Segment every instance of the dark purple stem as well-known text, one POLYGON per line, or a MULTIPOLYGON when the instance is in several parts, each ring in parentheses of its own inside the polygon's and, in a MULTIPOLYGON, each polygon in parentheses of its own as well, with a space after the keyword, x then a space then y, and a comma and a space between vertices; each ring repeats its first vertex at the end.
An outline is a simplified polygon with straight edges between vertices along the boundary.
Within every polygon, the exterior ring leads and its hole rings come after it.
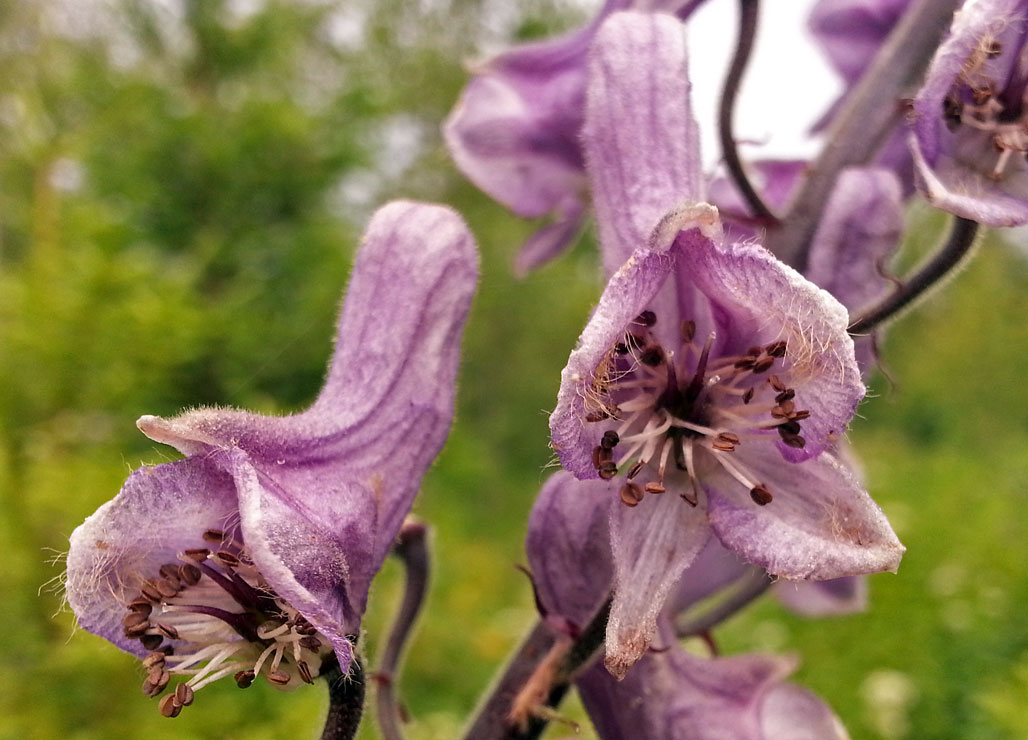
POLYGON ((723 87, 719 112, 719 132, 723 158, 729 174, 757 220, 764 225, 777 224, 778 220, 762 199, 747 177, 744 166, 738 153, 733 121, 735 106, 741 82, 750 58, 758 24, 759 0, 740 0, 740 23, 736 49, 723 87))
POLYGON ((889 135, 902 120, 905 109, 903 101, 916 89, 961 0, 914 0, 876 57, 872 66, 863 76, 843 105, 828 132, 826 144, 818 157, 809 167, 806 176, 777 227, 769 228, 765 245, 781 259, 801 272, 806 269, 810 244, 835 181, 843 167, 868 164, 889 135))
POLYGON ((362 716, 365 692, 365 684, 363 668, 358 658, 354 657, 345 677, 337 666, 323 674, 328 684, 329 692, 329 707, 324 728, 320 740, 352 740, 356 735, 362 716))
MULTIPOLYGON (((540 621, 527 636, 510 661, 464 736, 464 740, 536 740, 546 728, 549 720, 535 716, 523 731, 512 724, 509 715, 515 698, 534 672, 539 663, 554 645, 556 638, 553 628, 540 621)), ((575 673, 592 659, 603 644, 611 601, 608 599, 589 623, 579 634, 561 665, 557 682, 551 686, 544 706, 552 708, 557 707, 566 694, 575 673)))
POLYGON ((429 553, 427 543, 427 526, 419 522, 406 522, 401 529, 393 553, 401 559, 407 574, 403 599, 383 653, 380 665, 375 675, 377 690, 377 716, 381 733, 385 740, 405 740, 399 724, 400 715, 395 688, 395 682, 403 650, 424 601, 429 577, 429 553))
POLYGON ((894 317, 907 308, 934 286, 938 284, 957 267, 972 250, 978 230, 979 223, 955 216, 952 228, 944 244, 892 293, 875 306, 865 310, 853 321, 848 330, 853 335, 867 334, 886 321, 894 317))

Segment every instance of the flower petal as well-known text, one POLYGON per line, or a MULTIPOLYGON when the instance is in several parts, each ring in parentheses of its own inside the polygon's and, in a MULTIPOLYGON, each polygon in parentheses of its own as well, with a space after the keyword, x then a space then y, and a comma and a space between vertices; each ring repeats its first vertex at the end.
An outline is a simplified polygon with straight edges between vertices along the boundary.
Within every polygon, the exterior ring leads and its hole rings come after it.
MULTIPOLYGON (((326 478, 353 479, 378 503, 378 530, 375 542, 376 559, 384 558, 418 489, 421 477, 444 443, 452 419, 461 334, 477 277, 477 257, 473 241, 461 218, 445 207, 396 201, 380 209, 371 220, 353 270, 340 321, 334 357, 324 389, 311 408, 294 416, 272 417, 225 409, 198 409, 169 421, 146 415, 137 424, 152 439, 175 446, 186 455, 235 446, 247 452, 254 465, 274 482, 280 472, 316 463, 326 478)), ((310 506, 331 496, 311 486, 303 494, 310 506)))
POLYGON ((777 442, 782 455, 793 462, 815 457, 834 443, 846 429, 865 390, 855 359, 853 342, 847 332, 848 312, 837 300, 757 245, 735 244, 720 249, 712 245, 682 250, 679 274, 686 276, 710 302, 716 321, 720 355, 743 354, 748 347, 786 340, 789 383, 796 390, 796 406, 810 411, 810 417, 803 421, 804 448, 799 449, 777 442))
POLYGON ((706 543, 710 533, 706 520, 703 502, 695 507, 671 493, 649 495, 635 507, 616 506, 611 510, 610 534, 615 576, 614 595, 607 628, 605 666, 616 678, 623 678, 629 668, 645 654, 656 631, 658 617, 672 588, 706 543))
POLYGON ((769 573, 788 579, 824 580, 896 569, 905 549, 896 537, 882 511, 853 476, 829 452, 802 463, 785 463, 770 444, 747 444, 738 449, 739 459, 775 496, 767 506, 756 506, 745 489, 725 472, 719 470, 703 480, 708 496, 710 521, 714 532, 724 545, 754 564, 766 568, 769 573))
POLYGON ((686 56, 682 25, 672 17, 658 14, 620 13, 611 16, 602 26, 590 51, 589 84, 582 137, 607 273, 613 274, 634 250, 645 245, 658 222, 678 204, 703 200, 698 132, 689 103, 690 85, 686 70, 686 56))
POLYGON ((613 570, 608 532, 611 505, 617 500, 618 481, 580 481, 563 470, 549 477, 538 495, 529 520, 526 548, 537 592, 543 605, 550 614, 558 614, 578 626, 585 626, 610 592, 613 580, 613 570))
POLYGON ((189 548, 207 547, 201 536, 206 530, 219 528, 237 516, 237 504, 233 480, 213 461, 198 457, 138 469, 131 474, 116 497, 104 504, 72 532, 67 562, 66 597, 81 627, 108 640, 128 652, 143 658, 149 651, 138 641, 124 636, 122 622, 127 612, 127 604, 137 597, 144 580, 154 577, 162 564, 177 562, 177 553, 189 548))

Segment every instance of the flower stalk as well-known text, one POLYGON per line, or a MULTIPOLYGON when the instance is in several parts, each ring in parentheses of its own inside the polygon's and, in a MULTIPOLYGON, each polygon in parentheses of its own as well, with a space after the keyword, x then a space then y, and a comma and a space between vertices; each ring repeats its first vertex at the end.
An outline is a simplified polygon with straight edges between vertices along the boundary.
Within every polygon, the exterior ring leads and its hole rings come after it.
POLYGON ((955 217, 948 237, 939 249, 932 255, 906 280, 893 292, 876 305, 862 311, 851 324, 848 330, 853 336, 866 334, 911 306, 934 286, 939 284, 971 254, 979 231, 977 222, 960 217, 955 217))
POLYGON ((399 724, 401 715, 396 694, 396 679, 402 652, 424 602, 429 578, 430 562, 427 540, 428 528, 424 523, 408 520, 401 529, 393 553, 402 561, 406 575, 404 596, 384 650, 380 666, 375 675, 377 715, 380 730, 385 740, 403 740, 404 736, 399 724))
POLYGON ((778 219, 766 204, 750 181, 738 152, 733 125, 735 106, 742 78, 748 65, 757 31, 759 11, 759 0, 740 0, 740 22, 736 49, 723 88, 719 111, 719 133, 724 161, 729 174, 756 218, 767 225, 777 225, 778 219))

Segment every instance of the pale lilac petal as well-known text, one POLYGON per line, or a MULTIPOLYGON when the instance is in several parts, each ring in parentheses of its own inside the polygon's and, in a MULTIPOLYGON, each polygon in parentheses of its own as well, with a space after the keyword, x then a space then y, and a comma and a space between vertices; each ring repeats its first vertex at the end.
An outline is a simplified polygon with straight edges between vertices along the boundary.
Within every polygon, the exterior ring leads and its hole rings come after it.
POLYGON ((163 563, 177 563, 177 553, 185 549, 206 546, 201 536, 206 530, 219 527, 234 518, 237 511, 236 493, 231 477, 216 464, 200 456, 151 467, 144 467, 132 472, 117 496, 104 504, 72 532, 67 563, 66 596, 80 626, 108 640, 127 652, 143 657, 149 652, 138 641, 124 637, 122 626, 127 604, 137 596, 143 581, 154 576, 163 563))
MULTIPOLYGON (((306 477, 315 466, 323 479, 335 478, 361 488, 363 496, 378 503, 378 524, 374 550, 379 561, 384 558, 418 489, 420 479, 445 440, 452 419, 460 337, 477 277, 477 257, 471 236, 459 216, 447 208, 398 201, 379 209, 370 223, 355 264, 341 316, 334 358, 322 393, 309 410, 289 417, 269 417, 226 409, 199 409, 170 420, 146 416, 137 424, 150 437, 190 455, 214 448, 237 447, 246 451, 257 468, 284 491, 292 488, 284 478, 294 470, 306 477)), ((321 502, 336 501, 330 493, 318 494, 318 486, 310 486, 303 495, 321 502)), ((362 516, 363 504, 352 511, 354 516, 362 516)))
POLYGON ((853 576, 823 581, 789 581, 781 580, 776 583, 774 589, 775 596, 791 611, 806 617, 821 617, 843 615, 866 611, 868 604, 868 590, 866 576, 853 576))
POLYGON ((726 473, 718 470, 702 481, 708 494, 709 518, 715 534, 725 546, 772 574, 788 579, 824 580, 854 575, 896 570, 905 549, 896 537, 882 511, 866 492, 858 480, 829 453, 802 463, 784 463, 771 446, 766 444, 743 444, 735 454, 745 467, 772 492, 774 499, 765 506, 755 506, 747 490, 726 473))
POLYGON ((611 506, 617 502, 619 481, 580 481, 562 470, 549 477, 538 495, 529 519, 526 550, 538 595, 548 614, 558 614, 581 628, 586 624, 609 594, 612 586, 613 570, 608 532, 611 506))
POLYGON ((854 356, 853 342, 847 332, 848 312, 836 299, 775 258, 761 247, 750 244, 736 244, 727 247, 683 250, 679 269, 711 303, 717 322, 717 337, 720 355, 742 354, 748 347, 783 340, 787 342, 788 384, 796 389, 796 406, 810 411, 810 417, 803 422, 804 448, 798 449, 776 442, 787 460, 797 461, 814 457, 832 445, 845 431, 865 390, 854 356))
POLYGON ((595 410, 600 386, 604 381, 612 347, 623 335, 626 326, 652 303, 674 268, 677 253, 695 243, 710 242, 719 236, 720 226, 715 209, 703 203, 668 215, 649 237, 650 249, 639 249, 610 279, 562 374, 556 407, 550 418, 551 446, 557 453, 564 468, 580 479, 594 479, 598 474, 592 462, 592 452, 602 431, 587 424, 586 417, 595 410), (673 243, 676 251, 673 255, 667 251, 673 243), (674 241, 680 229, 688 230, 674 241))
POLYGON ((610 17, 602 26, 591 49, 589 65, 589 86, 582 137, 607 274, 612 274, 639 247, 645 246, 654 228, 666 214, 680 204, 704 199, 697 128, 689 105, 690 85, 686 70, 686 56, 682 25, 671 16, 620 12, 610 17))
POLYGON ((615 677, 622 678, 628 670, 647 650, 656 631, 657 619, 672 588, 705 544, 710 533, 706 520, 703 501, 694 507, 672 493, 649 495, 635 507, 617 506, 610 511, 611 543, 614 567, 614 596, 607 628, 605 666, 615 677))

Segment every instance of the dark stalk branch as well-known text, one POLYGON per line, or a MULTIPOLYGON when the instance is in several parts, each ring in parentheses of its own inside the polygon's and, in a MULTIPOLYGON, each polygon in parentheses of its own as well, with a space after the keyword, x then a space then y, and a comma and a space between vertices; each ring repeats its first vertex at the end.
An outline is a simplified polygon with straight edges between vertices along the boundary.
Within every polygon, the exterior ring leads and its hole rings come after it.
POLYGON ((376 684, 376 708, 379 727, 384 740, 405 740, 400 725, 400 712, 397 700, 395 682, 400 661, 404 647, 425 599, 429 574, 429 554, 427 544, 427 527, 419 522, 407 521, 401 529, 392 553, 402 560, 406 573, 405 591, 401 605, 384 650, 379 667, 374 677, 376 684))
POLYGON ((806 177, 780 221, 780 227, 768 229, 766 246, 782 260, 802 272, 806 269, 810 243, 821 219, 822 212, 840 171, 846 167, 869 163, 885 140, 902 120, 905 112, 904 102, 916 89, 961 0, 914 0, 867 71, 845 101, 828 132, 825 146, 816 160, 810 165, 806 177))
POLYGON ((746 580, 731 593, 712 607, 696 615, 685 614, 675 621, 675 633, 680 638, 702 636, 750 604, 766 592, 774 582, 773 578, 763 571, 751 574, 746 580))
POLYGON ((329 688, 329 708, 321 740, 352 740, 356 735, 362 715, 365 692, 364 670, 359 660, 355 655, 348 671, 345 677, 337 665, 323 674, 329 688))
POLYGON ((758 24, 759 0, 740 0, 740 23, 736 49, 723 87, 719 112, 719 133, 723 158, 729 174, 755 217, 766 225, 776 224, 778 220, 762 199, 747 177, 744 166, 738 154, 733 121, 735 106, 742 78, 750 58, 758 24))
POLYGON ((561 641, 569 639, 556 633, 554 628, 542 621, 538 622, 515 653, 464 735, 464 740, 536 740, 545 729, 552 714, 544 710, 556 708, 565 696, 576 673, 589 663, 603 644, 611 603, 608 599, 589 623, 570 644, 561 645, 561 641), (520 725, 514 709, 527 690, 535 690, 541 699, 536 712, 529 717, 520 725), (557 650, 560 655, 559 664, 543 685, 534 685, 539 675, 539 668, 557 650))
POLYGON ((979 226, 977 222, 955 216, 949 235, 944 244, 920 266, 897 289, 878 304, 864 311, 853 321, 848 330, 853 335, 867 334, 911 305, 931 288, 947 277, 963 260, 970 252, 974 245, 979 226))

